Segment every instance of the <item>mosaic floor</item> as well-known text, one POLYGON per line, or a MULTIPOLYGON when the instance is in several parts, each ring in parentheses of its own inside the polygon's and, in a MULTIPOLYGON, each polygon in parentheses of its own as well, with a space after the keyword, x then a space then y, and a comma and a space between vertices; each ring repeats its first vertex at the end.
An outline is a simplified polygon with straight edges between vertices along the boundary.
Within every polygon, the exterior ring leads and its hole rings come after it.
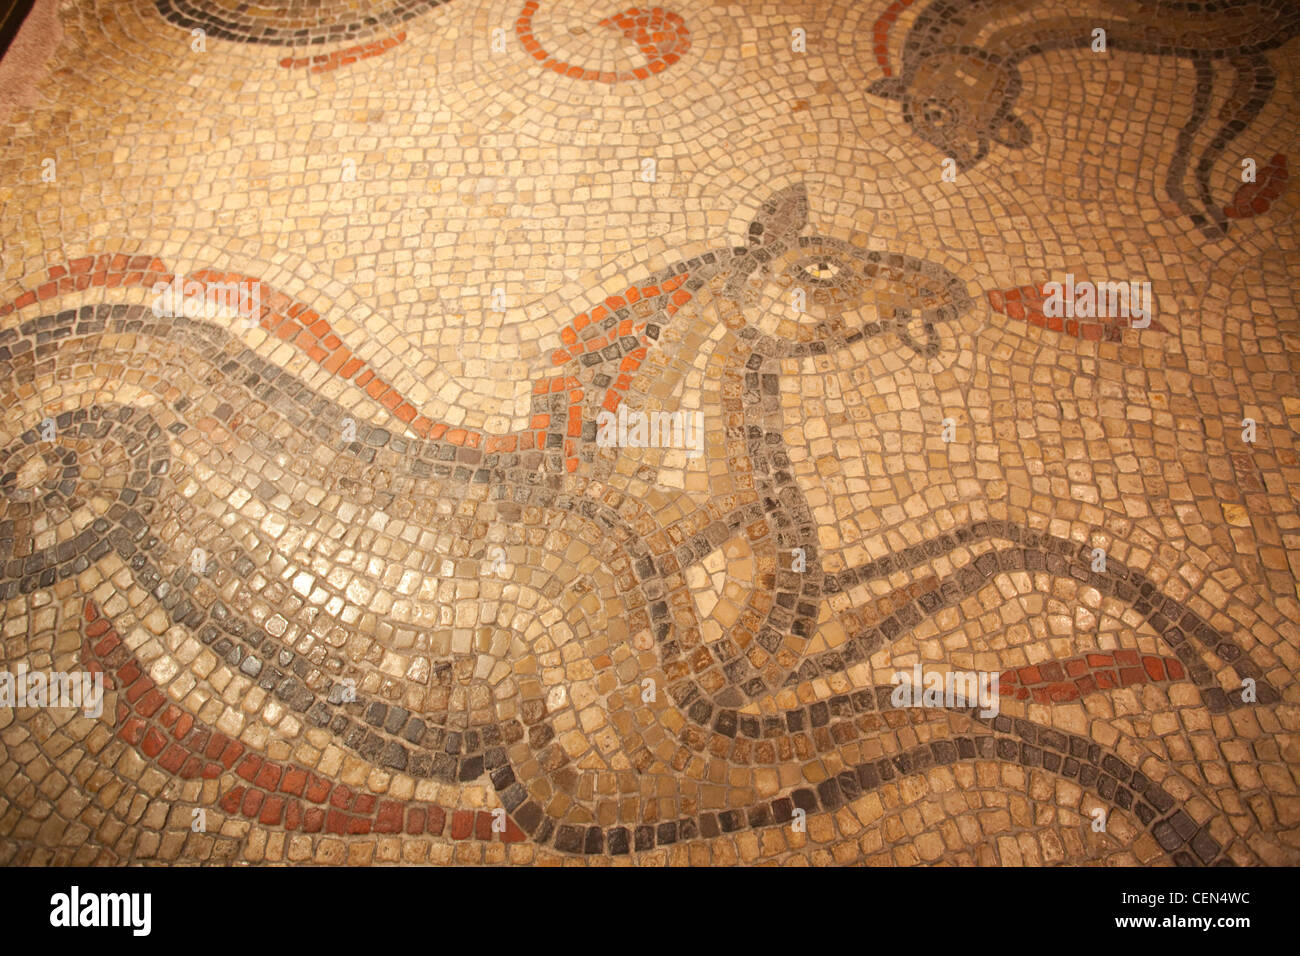
POLYGON ((0 864, 157 863, 1271 865, 1300 863, 1300 313, 1300 191, 1286 181, 1299 149, 1300 7, 1288 0, 1038 2, 1023 0, 670 1, 668 8, 623 8, 614 0, 45 0, 61 25, 26 97, 0 119, 0 653, 5 671, 102 678, 102 707, 0 705, 0 864), (934 676, 993 680, 991 698, 920 692, 934 676))

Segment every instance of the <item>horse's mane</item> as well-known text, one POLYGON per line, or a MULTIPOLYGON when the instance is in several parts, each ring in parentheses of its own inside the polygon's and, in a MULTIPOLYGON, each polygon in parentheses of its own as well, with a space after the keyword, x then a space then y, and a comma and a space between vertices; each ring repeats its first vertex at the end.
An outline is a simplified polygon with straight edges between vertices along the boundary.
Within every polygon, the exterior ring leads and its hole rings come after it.
POLYGON ((895 0, 890 5, 873 24, 873 35, 875 56, 886 77, 893 76, 888 55, 888 36, 891 28, 901 13, 913 4, 916 0, 895 0))

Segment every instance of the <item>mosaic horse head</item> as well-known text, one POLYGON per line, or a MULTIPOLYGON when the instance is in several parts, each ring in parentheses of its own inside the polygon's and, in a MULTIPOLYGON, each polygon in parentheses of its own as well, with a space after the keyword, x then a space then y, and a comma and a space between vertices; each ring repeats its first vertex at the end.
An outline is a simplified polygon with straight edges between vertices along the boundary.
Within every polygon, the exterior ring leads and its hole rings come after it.
MULTIPOLYGON (((1276 81, 1266 54, 1300 33, 1300 7, 1290 0, 1239 0, 1218 4, 1191 4, 1166 0, 1091 0, 1067 8, 1034 0, 933 0, 915 17, 902 47, 902 74, 894 77, 886 55, 879 54, 886 76, 870 85, 869 93, 899 102, 906 122, 917 135, 954 159, 962 170, 975 167, 986 157, 992 142, 1014 150, 1028 146, 1033 135, 1015 109, 1022 88, 1021 63, 1051 50, 1089 49, 1097 40, 1094 30, 1105 30, 1105 49, 1189 60, 1196 71, 1196 84, 1192 113, 1180 131, 1176 149, 1166 173, 1165 188, 1170 198, 1211 239, 1227 233, 1227 216, 1212 198, 1209 177, 1226 146, 1253 122, 1268 101, 1276 81), (1215 83, 1214 63, 1226 60, 1235 72, 1235 84, 1221 113, 1223 124, 1197 158, 1194 174, 1200 207, 1188 198, 1184 185, 1194 138, 1208 118, 1215 83)), ((882 49, 890 26, 909 1, 896 2, 876 26, 877 48, 882 49)))
MULTIPOLYGON (((797 185, 772 195, 749 223, 747 240, 673 264, 570 322, 535 385, 531 426, 517 435, 485 435, 428 422, 364 372, 355 378, 374 398, 373 421, 263 359, 213 322, 155 316, 139 305, 96 306, 41 316, 0 331, 0 395, 34 422, 0 451, 0 597, 9 600, 109 574, 97 596, 131 581, 130 598, 87 603, 82 658, 116 685, 115 746, 132 746, 179 779, 219 779, 224 811, 307 833, 444 832, 441 811, 423 799, 385 800, 349 789, 303 754, 317 753, 421 781, 492 782, 512 833, 566 853, 623 854, 736 832, 787 826, 798 814, 829 813, 891 783, 946 766, 996 760, 1072 779, 1105 805, 1133 815, 1178 863, 1222 862, 1226 851, 1168 790, 1107 747, 1026 719, 984 714, 964 704, 902 711, 861 670, 902 636, 1011 572, 1078 580, 1133 608, 1177 655, 1211 713, 1241 706, 1218 686, 1207 653, 1260 680, 1259 703, 1279 698, 1237 643, 1119 561, 1094 571, 1082 546, 1013 520, 977 520, 852 567, 826 557, 806 461, 790 457, 790 383, 837 355, 862 363, 935 363, 973 302, 960 279, 935 263, 809 232, 806 193, 797 185), (709 454, 702 486, 679 448, 601 447, 595 440, 599 410, 687 407, 699 390, 709 454), (162 687, 176 668, 146 668, 117 631, 154 608, 185 634, 205 666, 191 694, 162 687), (244 725, 250 713, 279 740, 317 742, 279 761, 217 728, 244 725), (206 718, 185 711, 202 699, 206 718)), ((261 323, 292 342, 308 327, 329 344, 320 316, 272 297, 261 323)), ((361 363, 335 354, 316 360, 351 377, 361 363)))

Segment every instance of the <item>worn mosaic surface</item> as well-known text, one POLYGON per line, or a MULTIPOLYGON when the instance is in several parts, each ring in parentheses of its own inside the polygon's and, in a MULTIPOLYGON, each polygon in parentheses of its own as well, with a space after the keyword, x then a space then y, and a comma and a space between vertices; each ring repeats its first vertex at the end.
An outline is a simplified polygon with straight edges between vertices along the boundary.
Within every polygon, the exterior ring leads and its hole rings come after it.
POLYGON ((1287 159, 1297 154, 1300 7, 1286 0, 1211 3, 991 0, 707 3, 623 8, 607 0, 64 0, 61 39, 28 107, 0 124, 0 668, 103 676, 103 708, 0 706, 0 863, 223 863, 1269 865, 1300 863, 1300 466, 1300 243, 1287 159), (899 707, 900 674, 995 674, 995 707, 960 698, 899 707), (1133 312, 1057 306, 1065 283, 1132 288, 1133 312), (603 440, 613 417, 681 423, 672 441, 603 440))

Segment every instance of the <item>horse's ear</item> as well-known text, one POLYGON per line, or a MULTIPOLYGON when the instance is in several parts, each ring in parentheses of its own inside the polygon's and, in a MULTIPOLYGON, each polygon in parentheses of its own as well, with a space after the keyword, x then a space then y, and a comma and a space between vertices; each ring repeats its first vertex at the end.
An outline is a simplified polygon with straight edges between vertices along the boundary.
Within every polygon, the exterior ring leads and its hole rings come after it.
POLYGON ((1027 147, 1032 142, 1032 135, 1026 123, 1016 115, 1008 113, 997 125, 992 132, 992 136, 996 141, 1009 148, 1017 149, 1027 147))
POLYGON ((762 206, 749 226, 748 237, 749 245, 766 245, 778 240, 791 238, 799 234, 807 223, 807 199, 805 187, 801 182, 778 191, 762 206))
POLYGON ((883 78, 872 83, 867 90, 870 95, 893 100, 902 100, 906 86, 900 78, 883 78))

